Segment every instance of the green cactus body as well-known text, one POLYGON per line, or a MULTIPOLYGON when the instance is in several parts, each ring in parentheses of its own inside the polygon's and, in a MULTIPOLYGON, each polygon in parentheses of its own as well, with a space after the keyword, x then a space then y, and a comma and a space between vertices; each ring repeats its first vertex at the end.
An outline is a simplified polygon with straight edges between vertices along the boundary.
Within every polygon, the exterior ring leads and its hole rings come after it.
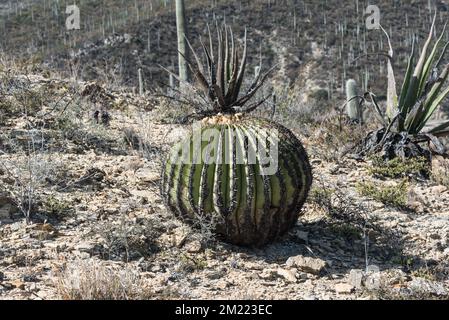
POLYGON ((209 221, 214 221, 215 231, 231 243, 240 245, 261 246, 283 234, 296 223, 312 182, 311 170, 307 155, 299 140, 285 127, 268 120, 237 115, 218 116, 208 119, 185 140, 173 147, 164 167, 161 191, 166 204, 175 215, 186 221, 195 223, 199 218, 209 221), (275 156, 266 152, 273 144, 277 145, 275 156), (260 152, 260 146, 257 141, 266 143, 267 150, 260 152), (209 139, 208 132, 215 132, 209 139))

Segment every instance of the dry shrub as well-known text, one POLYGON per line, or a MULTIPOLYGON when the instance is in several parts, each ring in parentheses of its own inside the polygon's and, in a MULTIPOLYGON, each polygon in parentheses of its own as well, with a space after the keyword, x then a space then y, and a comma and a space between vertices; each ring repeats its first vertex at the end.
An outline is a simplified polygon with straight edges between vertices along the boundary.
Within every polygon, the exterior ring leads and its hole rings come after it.
POLYGON ((127 300, 148 299, 152 297, 152 294, 146 290, 142 280, 137 270, 127 266, 123 267, 107 266, 97 260, 91 259, 87 260, 78 260, 70 263, 60 272, 56 275, 55 284, 59 298, 66 300, 127 300))

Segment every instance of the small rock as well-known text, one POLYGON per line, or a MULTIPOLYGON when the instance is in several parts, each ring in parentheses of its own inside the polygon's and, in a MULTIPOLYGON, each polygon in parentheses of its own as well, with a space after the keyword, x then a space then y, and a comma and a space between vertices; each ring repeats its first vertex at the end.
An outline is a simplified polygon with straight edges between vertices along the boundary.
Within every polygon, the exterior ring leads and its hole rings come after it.
POLYGON ((367 268, 366 273, 366 277, 364 283, 365 287, 369 290, 376 290, 380 288, 381 282, 381 273, 379 267, 376 265, 369 265, 367 268))
POLYGON ((337 174, 340 168, 339 165, 335 164, 336 165, 332 165, 329 169, 330 174, 334 174, 333 175, 337 174))
POLYGON ((95 246, 94 244, 87 242, 81 242, 75 246, 75 249, 81 252, 85 252, 89 253, 92 252, 95 246))
POLYGON ((296 274, 296 270, 292 269, 289 270, 280 268, 280 269, 277 270, 277 274, 282 277, 289 282, 294 283, 298 282, 297 281, 296 274))
POLYGON ((448 257, 449 257, 449 247, 445 249, 444 248, 443 254, 448 257))
POLYGON ((353 291, 354 287, 352 285, 345 283, 340 283, 335 285, 335 289, 336 293, 341 294, 349 294, 353 291))
POLYGON ((151 191, 147 190, 130 190, 131 195, 137 198, 140 202, 144 204, 147 203, 152 196, 153 195, 151 191))
POLYGON ((428 193, 432 194, 439 195, 446 192, 447 191, 447 187, 442 185, 438 185, 438 186, 431 187, 429 190, 430 192, 428 193))
POLYGON ((202 249, 202 243, 200 241, 196 240, 187 244, 186 247, 187 252, 192 253, 197 253, 201 251, 202 249))
POLYGON ((273 280, 275 277, 277 273, 275 270, 271 269, 264 269, 260 274, 259 272, 259 276, 261 279, 268 280, 273 280))
POLYGON ((299 255, 297 256, 291 257, 287 259, 286 265, 289 267, 296 267, 301 271, 312 274, 319 275, 322 270, 326 267, 326 262, 320 259, 316 258, 306 257, 299 255))
POLYGON ((229 282, 225 281, 219 281, 216 285, 217 288, 221 290, 225 290, 227 288, 231 286, 231 284, 229 282))
POLYGON ((64 243, 60 243, 52 241, 47 241, 42 243, 45 248, 53 249, 59 252, 60 251, 62 251, 67 248, 67 245, 64 243))
POLYGON ((439 240, 441 239, 441 236, 437 233, 429 233, 428 236, 430 239, 439 240))
POLYGON ((246 269, 251 270, 264 270, 264 268, 262 264, 261 263, 253 262, 246 262, 244 266, 245 266, 246 269))
POLYGON ((14 280, 9 283, 13 286, 11 287, 17 288, 21 290, 24 290, 25 288, 25 284, 22 280, 18 279, 16 280, 14 280))
POLYGON ((160 180, 160 174, 157 172, 148 168, 139 168, 135 173, 136 177, 138 177, 141 181, 146 182, 152 182, 160 180))
POLYGON ((206 277, 211 280, 216 280, 220 279, 227 274, 225 270, 220 270, 218 271, 213 271, 207 274, 206 277))
POLYGON ((410 201, 412 202, 408 202, 407 205, 409 208, 418 213, 423 213, 425 210, 424 206, 421 202, 417 201, 410 201))

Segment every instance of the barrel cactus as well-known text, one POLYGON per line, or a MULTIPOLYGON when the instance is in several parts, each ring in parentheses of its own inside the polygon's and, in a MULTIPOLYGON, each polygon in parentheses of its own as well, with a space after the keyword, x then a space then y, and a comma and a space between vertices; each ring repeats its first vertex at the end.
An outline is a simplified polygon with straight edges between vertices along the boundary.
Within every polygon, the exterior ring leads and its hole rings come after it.
POLYGON ((192 86, 209 101, 210 108, 202 112, 203 119, 195 124, 191 134, 172 148, 163 168, 161 190, 162 196, 167 206, 177 217, 192 223, 204 220, 213 222, 216 233, 220 235, 227 241, 237 245, 260 246, 268 243, 283 234, 295 224, 308 194, 312 181, 311 169, 306 152, 300 142, 290 130, 273 121, 247 115, 264 101, 249 103, 257 90, 261 87, 271 70, 263 75, 258 74, 246 93, 240 96, 246 64, 246 31, 243 43, 243 55, 238 56, 231 29, 218 29, 218 49, 215 55, 212 49, 212 41, 209 33, 210 51, 203 43, 203 48, 207 62, 207 69, 204 68, 197 54, 192 50, 197 65, 189 64, 196 81, 192 86))

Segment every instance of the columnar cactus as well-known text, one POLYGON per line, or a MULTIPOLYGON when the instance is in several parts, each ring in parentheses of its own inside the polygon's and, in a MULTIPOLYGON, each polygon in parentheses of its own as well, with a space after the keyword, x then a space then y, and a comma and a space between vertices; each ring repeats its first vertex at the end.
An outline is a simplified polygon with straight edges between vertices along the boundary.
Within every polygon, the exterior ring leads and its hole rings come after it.
POLYGON ((176 16, 177 30, 178 52, 179 76, 183 82, 188 80, 187 51, 187 42, 186 44, 187 29, 185 13, 185 5, 184 0, 176 0, 176 16))
POLYGON ((140 67, 138 70, 138 76, 139 90, 139 94, 141 97, 144 93, 144 86, 143 81, 142 70, 140 67))
POLYGON ((197 65, 189 65, 196 80, 195 91, 202 92, 202 100, 210 100, 209 109, 201 113, 206 117, 194 127, 190 136, 173 147, 164 166, 162 176, 161 193, 168 208, 178 217, 188 222, 209 221, 215 226, 215 231, 228 241, 238 245, 261 246, 283 234, 296 223, 308 194, 312 181, 311 169, 306 152, 300 142, 292 132, 281 125, 269 120, 251 117, 247 113, 261 105, 261 101, 250 103, 251 99, 266 79, 270 71, 263 75, 259 73, 244 95, 239 96, 246 65, 246 31, 245 33, 243 55, 239 57, 231 31, 218 29, 218 52, 213 55, 204 44, 203 49, 207 59, 206 70, 197 55, 192 49, 197 65))
POLYGON ((358 96, 357 84, 355 80, 353 79, 349 79, 346 83, 346 101, 349 101, 346 106, 346 110, 348 115, 351 120, 355 121, 362 122, 362 112, 360 107, 359 100, 358 98, 354 98, 358 96))

